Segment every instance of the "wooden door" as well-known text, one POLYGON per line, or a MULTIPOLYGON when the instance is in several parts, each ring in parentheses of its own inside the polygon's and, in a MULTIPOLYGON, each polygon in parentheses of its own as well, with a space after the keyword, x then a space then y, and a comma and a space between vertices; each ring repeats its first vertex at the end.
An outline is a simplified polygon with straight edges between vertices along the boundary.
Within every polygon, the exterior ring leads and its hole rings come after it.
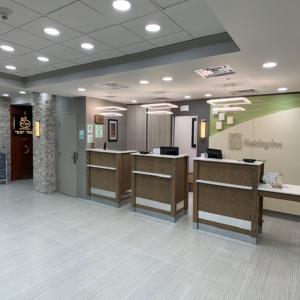
POLYGON ((11 180, 28 179, 32 178, 33 174, 33 149, 32 126, 32 105, 24 106, 12 105, 11 108, 11 180))

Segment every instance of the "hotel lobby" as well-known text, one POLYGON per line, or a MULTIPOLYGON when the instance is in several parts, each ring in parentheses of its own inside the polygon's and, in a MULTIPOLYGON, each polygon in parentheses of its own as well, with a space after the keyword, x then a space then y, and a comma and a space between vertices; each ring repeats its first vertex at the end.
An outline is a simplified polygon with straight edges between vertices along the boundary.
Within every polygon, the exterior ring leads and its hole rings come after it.
POLYGON ((300 47, 298 36, 300 3, 294 0, 237 1, 195 0, 70 0, 57 1, 37 0, 5 0, 0 3, 0 290, 0 299, 267 299, 300 299, 300 142, 299 138, 300 118, 300 67, 297 63, 300 47))

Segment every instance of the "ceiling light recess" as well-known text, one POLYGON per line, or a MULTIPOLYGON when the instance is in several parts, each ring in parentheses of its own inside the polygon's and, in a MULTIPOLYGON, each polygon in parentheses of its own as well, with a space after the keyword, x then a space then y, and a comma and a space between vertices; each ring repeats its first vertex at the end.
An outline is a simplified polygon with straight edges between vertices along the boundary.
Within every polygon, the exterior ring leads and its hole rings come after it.
POLYGON ((14 48, 8 45, 1 45, 0 47, 3 51, 10 52, 14 52, 14 48))
POLYGON ((131 3, 129 1, 125 0, 114 0, 112 6, 113 4, 113 8, 119 11, 120 11, 124 12, 129 10, 131 7, 131 3))
POLYGON ((12 65, 7 65, 4 67, 8 70, 16 70, 16 67, 12 65))
POLYGON ((288 88, 284 87, 281 87, 276 90, 280 92, 284 92, 288 91, 288 88))
POLYGON ((205 101, 209 104, 213 106, 219 106, 228 105, 226 106, 235 105, 244 105, 251 104, 251 101, 248 99, 244 97, 234 97, 236 98, 232 98, 216 99, 205 101))
POLYGON ((87 50, 93 50, 94 49, 94 45, 90 43, 89 43, 85 42, 87 43, 82 43, 81 46, 82 49, 87 50))
POLYGON ((210 93, 206 93, 204 96, 208 98, 213 96, 212 95, 211 93, 210 93))
POLYGON ((9 94, 5 93, 1 95, 4 97, 9 97, 9 94))
POLYGON ((49 35, 53 36, 57 36, 60 35, 59 29, 58 31, 57 29, 50 27, 48 27, 44 29, 44 32, 49 35))
POLYGON ((147 80, 140 80, 140 82, 139 83, 143 85, 149 84, 149 81, 147 80))
POLYGON ((185 98, 183 99, 189 99, 193 98, 189 95, 187 95, 183 97, 185 98))
POLYGON ((162 78, 163 81, 168 82, 173 81, 173 78, 169 76, 166 76, 162 78))
POLYGON ((95 108, 98 110, 107 111, 113 112, 120 111, 127 111, 127 108, 116 106, 107 106, 103 107, 99 107, 95 108))
POLYGON ((221 112, 238 112, 245 111, 245 108, 241 107, 214 107, 213 110, 213 114, 217 114, 221 112))
POLYGON ((161 110, 150 110, 152 111, 148 111, 145 113, 152 115, 173 115, 173 112, 169 111, 161 110))
POLYGON ((273 68, 277 66, 277 63, 275 62, 267 62, 263 64, 263 68, 268 69, 273 68))
POLYGON ((49 62, 49 58, 44 56, 38 56, 37 59, 38 60, 41 62, 49 62))
POLYGON ((131 99, 131 103, 137 103, 138 101, 134 99, 132 101, 131 99))
POLYGON ((153 33, 155 33, 159 31, 160 31, 161 28, 159 24, 149 24, 145 26, 146 31, 153 33))
POLYGON ((123 114, 114 112, 102 112, 104 113, 100 113, 100 115, 105 116, 109 116, 114 117, 123 116, 123 114))
POLYGON ((19 91, 19 94, 25 95, 26 93, 26 91, 19 91))
POLYGON ((224 66, 211 67, 194 70, 194 72, 200 76, 205 79, 208 78, 216 77, 234 74, 236 73, 233 69, 233 68, 228 65, 222 65, 224 66))
POLYGON ((84 88, 78 88, 77 90, 80 92, 85 92, 87 90, 84 88))
POLYGON ((160 110, 167 109, 178 108, 178 106, 170 103, 156 103, 154 104, 148 104, 140 105, 144 108, 147 108, 153 110, 160 110))

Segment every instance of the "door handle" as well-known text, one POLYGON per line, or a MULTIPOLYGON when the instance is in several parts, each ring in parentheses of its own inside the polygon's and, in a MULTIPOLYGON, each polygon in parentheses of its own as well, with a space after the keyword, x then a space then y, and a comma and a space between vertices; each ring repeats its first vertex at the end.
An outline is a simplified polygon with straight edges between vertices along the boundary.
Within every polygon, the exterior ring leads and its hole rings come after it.
POLYGON ((30 150, 28 145, 24 145, 25 151, 24 149, 24 154, 29 154, 30 150))
POLYGON ((73 152, 73 154, 71 158, 72 159, 74 164, 78 163, 77 162, 78 156, 77 152, 73 152))

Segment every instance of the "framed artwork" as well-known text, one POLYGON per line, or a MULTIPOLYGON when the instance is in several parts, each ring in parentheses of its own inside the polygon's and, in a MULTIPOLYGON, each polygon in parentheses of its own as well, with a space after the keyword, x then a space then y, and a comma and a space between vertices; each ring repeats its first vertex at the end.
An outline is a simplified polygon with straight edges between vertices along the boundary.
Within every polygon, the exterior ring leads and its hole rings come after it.
POLYGON ((104 116, 100 115, 94 115, 94 123, 97 124, 104 124, 104 116))
POLYGON ((119 141, 118 140, 118 120, 109 119, 108 122, 108 141, 113 142, 119 141))
POLYGON ((191 146, 192 148, 196 148, 197 146, 197 118, 192 118, 192 131, 191 142, 191 146))

